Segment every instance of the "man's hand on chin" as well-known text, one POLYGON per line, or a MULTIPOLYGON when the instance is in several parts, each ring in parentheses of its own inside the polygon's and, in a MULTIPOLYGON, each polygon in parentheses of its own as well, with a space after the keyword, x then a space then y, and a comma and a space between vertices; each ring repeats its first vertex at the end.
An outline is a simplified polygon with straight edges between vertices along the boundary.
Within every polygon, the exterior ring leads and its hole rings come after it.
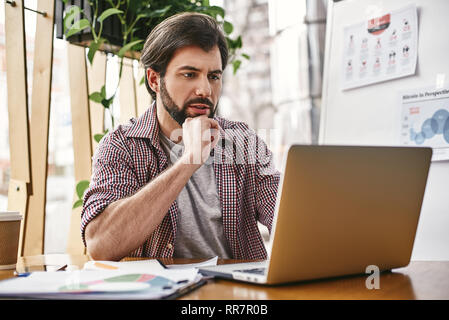
POLYGON ((183 134, 184 151, 183 158, 184 163, 196 165, 199 167, 208 159, 212 150, 218 142, 219 138, 219 125, 217 121, 204 115, 193 118, 187 118, 182 126, 183 134))

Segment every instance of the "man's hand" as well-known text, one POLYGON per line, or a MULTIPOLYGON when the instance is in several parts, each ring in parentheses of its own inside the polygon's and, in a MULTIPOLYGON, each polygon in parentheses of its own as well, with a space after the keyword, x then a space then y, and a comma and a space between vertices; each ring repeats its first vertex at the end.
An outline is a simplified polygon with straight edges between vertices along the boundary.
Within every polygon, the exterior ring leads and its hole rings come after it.
POLYGON ((183 134, 184 151, 183 158, 184 163, 192 164, 200 166, 209 158, 211 150, 215 147, 219 139, 219 125, 217 121, 207 117, 206 115, 193 118, 187 118, 182 126, 183 134))

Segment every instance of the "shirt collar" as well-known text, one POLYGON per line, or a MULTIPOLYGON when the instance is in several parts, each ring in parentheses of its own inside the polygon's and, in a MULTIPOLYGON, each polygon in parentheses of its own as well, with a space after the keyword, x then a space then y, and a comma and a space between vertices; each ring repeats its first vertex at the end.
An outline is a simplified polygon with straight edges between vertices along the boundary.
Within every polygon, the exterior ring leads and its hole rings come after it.
POLYGON ((150 107, 146 110, 144 114, 135 120, 126 134, 127 137, 139 138, 143 138, 150 139, 151 143, 156 147, 159 147, 159 133, 160 129, 157 117, 156 109, 156 105, 155 100, 150 107))

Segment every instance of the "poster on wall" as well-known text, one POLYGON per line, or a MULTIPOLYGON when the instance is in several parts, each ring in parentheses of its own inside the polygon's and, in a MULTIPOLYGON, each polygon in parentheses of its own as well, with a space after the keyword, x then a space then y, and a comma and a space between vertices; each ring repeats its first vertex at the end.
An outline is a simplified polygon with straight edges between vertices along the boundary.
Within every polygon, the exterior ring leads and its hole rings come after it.
POLYGON ((342 64, 342 89, 345 90, 415 74, 417 61, 418 29, 417 7, 413 4, 408 6, 385 14, 379 17, 344 27, 344 50, 342 64))
POLYGON ((425 88, 415 89, 400 93, 401 104, 400 143, 407 146, 427 146, 432 147, 433 151, 432 161, 449 160, 449 87, 435 89, 433 86, 433 89, 425 88))

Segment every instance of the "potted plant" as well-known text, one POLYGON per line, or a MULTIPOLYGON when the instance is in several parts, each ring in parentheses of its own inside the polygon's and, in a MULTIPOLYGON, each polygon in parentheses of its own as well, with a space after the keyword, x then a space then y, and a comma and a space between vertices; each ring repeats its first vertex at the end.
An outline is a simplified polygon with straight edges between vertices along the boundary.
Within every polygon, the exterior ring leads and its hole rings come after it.
MULTIPOLYGON (((59 0, 56 7, 56 29, 58 38, 65 38, 70 42, 88 47, 88 59, 91 64, 98 49, 116 55, 120 59, 119 80, 114 92, 111 96, 106 96, 105 84, 100 91, 91 93, 89 99, 100 104, 107 109, 111 108, 118 89, 122 73, 123 62, 125 56, 137 58, 149 31, 166 18, 180 12, 198 12, 210 15, 223 26, 229 50, 229 62, 233 67, 234 75, 241 65, 242 58, 249 59, 248 55, 240 52, 242 45, 242 39, 240 35, 233 39, 229 36, 233 31, 233 25, 225 19, 225 11, 222 7, 209 5, 209 0, 119 0, 59 0)), ((85 191, 89 185, 89 181, 84 180, 77 183, 76 190, 78 198, 72 208, 81 207, 83 202, 82 198, 85 191)), ((94 134, 94 138, 98 143, 107 131, 94 134)), ((111 118, 112 128, 114 128, 114 121, 113 112, 109 112, 111 118)), ((144 83, 144 77, 139 84, 144 83)))

